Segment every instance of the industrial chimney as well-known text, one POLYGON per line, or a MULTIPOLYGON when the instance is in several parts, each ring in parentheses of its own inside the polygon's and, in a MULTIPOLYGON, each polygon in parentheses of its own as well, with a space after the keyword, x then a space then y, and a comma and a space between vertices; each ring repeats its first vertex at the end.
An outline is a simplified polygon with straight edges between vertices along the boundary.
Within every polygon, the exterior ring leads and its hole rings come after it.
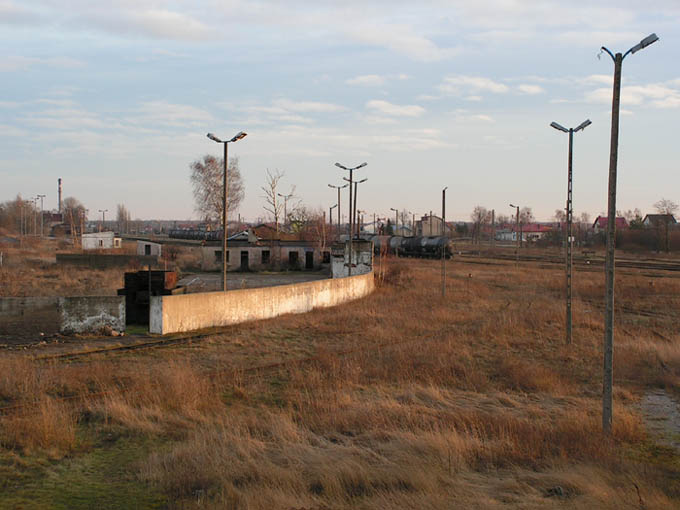
POLYGON ((58 177, 58 212, 62 214, 62 179, 58 177))

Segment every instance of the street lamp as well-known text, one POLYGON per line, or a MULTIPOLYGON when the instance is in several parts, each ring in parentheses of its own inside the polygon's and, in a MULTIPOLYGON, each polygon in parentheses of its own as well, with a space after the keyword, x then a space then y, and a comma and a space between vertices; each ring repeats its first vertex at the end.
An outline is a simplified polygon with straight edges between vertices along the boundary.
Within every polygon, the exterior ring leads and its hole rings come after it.
POLYGON ((227 292, 227 190, 228 144, 231 143, 236 142, 246 137, 247 133, 240 131, 234 137, 229 140, 222 140, 211 133, 206 134, 208 138, 218 143, 222 143, 224 147, 223 175, 222 220, 223 231, 222 236, 223 241, 222 246, 222 262, 223 284, 223 291, 227 292))
POLYGON ((100 233, 105 227, 105 213, 109 210, 105 209, 103 210, 97 210, 102 213, 102 224, 100 228, 100 233))
POLYGON ((521 233, 519 229, 519 215, 520 207, 509 203, 509 207, 516 208, 516 264, 518 264, 519 260, 519 251, 520 245, 521 233))
MULTIPOLYGON (((354 182, 354 197, 353 202, 352 221, 354 228, 358 231, 355 233, 359 236, 358 229, 356 229, 357 223, 357 205, 358 199, 357 201, 358 191, 358 185, 367 181, 367 178, 362 179, 362 180, 354 182)), ((343 180, 350 182, 348 178, 343 177, 343 180)), ((352 236, 354 233, 352 231, 352 236)))
POLYGON ((43 208, 43 199, 47 196, 44 194, 38 194, 37 197, 40 198, 41 207, 40 216, 41 216, 40 227, 41 237, 43 237, 43 208))
POLYGON ((338 220, 337 221, 337 225, 338 233, 340 232, 341 218, 340 213, 341 215, 341 211, 340 190, 345 188, 349 186, 349 184, 344 184, 346 185, 339 186, 328 184, 328 187, 332 188, 337 189, 337 209, 338 207, 337 216, 338 220))
POLYGON ((613 407, 613 345, 615 253, 616 188, 617 177, 618 140, 622 65, 624 58, 629 54, 633 54, 657 41, 658 37, 653 33, 628 50, 625 54, 618 53, 614 54, 602 45, 601 50, 606 52, 612 59, 615 65, 614 70, 613 96, 611 120, 610 160, 609 168, 607 239, 606 260, 606 298, 604 353, 603 388, 603 408, 602 421, 605 434, 611 434, 613 407))
POLYGON ((349 168, 337 162, 336 161, 335 166, 344 170, 349 171, 349 213, 349 258, 349 270, 348 275, 351 276, 352 260, 352 234, 353 230, 352 215, 353 206, 352 201, 352 194, 353 172, 354 171, 366 166, 368 164, 364 162, 355 167, 349 168))
POLYGON ((398 235, 398 209, 394 208, 390 208, 390 210, 395 212, 395 220, 394 235, 398 235))
POLYGON ((575 128, 568 129, 553 121, 550 126, 558 130, 569 134, 568 157, 568 180, 567 193, 566 216, 567 223, 566 234, 565 270, 566 275, 566 343, 570 344, 572 340, 572 264, 573 260, 572 255, 572 226, 573 214, 572 191, 572 171, 573 149, 573 134, 584 129, 591 124, 591 120, 587 119, 575 128))
POLYGON ((286 195, 279 193, 276 194, 284 199, 284 227, 287 220, 287 202, 290 198, 294 196, 292 192, 286 195))
POLYGON ((332 212, 334 208, 338 207, 338 203, 335 204, 329 208, 329 217, 331 229, 331 233, 332 231, 332 227, 333 221, 332 216, 332 212))
POLYGON ((442 233, 445 239, 445 243, 442 247, 442 252, 441 256, 442 266, 441 272, 442 276, 442 297, 446 296, 445 295, 446 289, 446 274, 445 255, 448 238, 446 235, 445 210, 446 200, 446 191, 448 188, 448 186, 442 189, 442 233))

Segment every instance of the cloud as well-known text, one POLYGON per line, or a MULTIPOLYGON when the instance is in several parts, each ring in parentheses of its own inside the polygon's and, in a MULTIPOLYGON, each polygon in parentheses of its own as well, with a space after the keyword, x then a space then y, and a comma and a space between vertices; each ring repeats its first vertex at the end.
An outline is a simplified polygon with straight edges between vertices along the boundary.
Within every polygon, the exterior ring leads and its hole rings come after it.
POLYGON ((522 93, 530 95, 535 95, 545 93, 545 90, 541 86, 528 84, 521 84, 516 88, 522 93))
POLYGON ((363 25, 343 27, 344 31, 354 40, 366 44, 383 47, 417 61, 432 62, 448 59, 460 54, 461 50, 457 48, 442 48, 426 37, 415 33, 410 25, 400 24, 388 24, 373 23, 363 25))
MULTIPOLYGON (((680 90, 670 87, 666 84, 660 83, 655 84, 639 85, 629 85, 622 87, 621 94, 621 101, 622 105, 640 105, 648 103, 657 108, 675 108, 680 107, 680 90)), ((587 102, 595 103, 610 104, 612 100, 612 88, 599 88, 585 93, 585 98, 587 102)))
POLYGON ((447 77, 444 80, 437 88, 444 93, 457 95, 460 94, 462 89, 470 90, 474 92, 483 91, 498 94, 506 93, 510 90, 506 85, 485 77, 477 76, 456 75, 447 77))
POLYGON ((308 101, 297 102, 286 99, 278 99, 274 101, 274 105, 286 111, 291 112, 327 113, 340 112, 345 111, 347 107, 331 103, 308 101))
POLYGON ((382 76, 375 74, 371 74, 367 75, 363 75, 348 79, 345 83, 349 85, 375 86, 379 86, 384 84, 386 80, 384 76, 382 76))
POLYGON ((382 100, 371 100, 366 103, 366 107, 370 109, 375 110, 383 114, 393 116, 397 116, 416 117, 422 115, 426 110, 420 106, 416 105, 398 105, 382 100))
POLYGON ((10 72, 25 71, 34 66, 47 66, 52 68, 69 69, 73 69, 83 67, 87 64, 83 62, 69 57, 60 57, 42 58, 22 56, 7 56, 5 57, 0 57, 0 72, 10 72))
POLYGON ((209 123, 215 122, 212 114, 205 110, 189 105, 168 103, 167 101, 159 101, 143 102, 137 110, 138 114, 133 116, 127 120, 134 124, 152 124, 177 127, 198 126, 202 127, 209 123))

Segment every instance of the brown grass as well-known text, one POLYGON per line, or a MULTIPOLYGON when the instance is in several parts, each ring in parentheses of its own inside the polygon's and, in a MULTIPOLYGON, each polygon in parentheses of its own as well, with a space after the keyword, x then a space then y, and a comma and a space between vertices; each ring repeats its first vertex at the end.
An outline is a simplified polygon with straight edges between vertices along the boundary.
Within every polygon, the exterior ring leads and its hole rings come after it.
POLYGON ((439 295, 439 262, 401 261, 385 266, 382 284, 371 297, 343 306, 232 327, 200 344, 75 365, 40 364, 21 358, 0 358, 0 400, 6 403, 39 402, 29 414, 0 418, 1 445, 25 455, 43 448, 56 457, 75 450, 74 427, 116 428, 168 440, 168 447, 151 454, 138 469, 139 478, 163 489, 180 508, 667 508, 678 506, 677 469, 651 462, 646 453, 649 440, 635 402, 647 388, 661 386, 676 393, 680 387, 680 361, 675 300, 657 300, 657 293, 672 295, 679 289, 676 279, 653 279, 656 293, 648 292, 649 277, 622 275, 619 290, 641 309, 650 306, 667 317, 648 318, 621 312, 617 317, 615 420, 611 439, 601 435, 599 396, 602 334, 602 313, 580 298, 601 295, 602 278, 577 274, 574 345, 564 345, 560 271, 450 263, 446 300, 439 295), (242 372, 242 368, 313 356, 313 361, 258 373, 242 372), (104 394, 78 404, 58 398, 87 392, 104 394))

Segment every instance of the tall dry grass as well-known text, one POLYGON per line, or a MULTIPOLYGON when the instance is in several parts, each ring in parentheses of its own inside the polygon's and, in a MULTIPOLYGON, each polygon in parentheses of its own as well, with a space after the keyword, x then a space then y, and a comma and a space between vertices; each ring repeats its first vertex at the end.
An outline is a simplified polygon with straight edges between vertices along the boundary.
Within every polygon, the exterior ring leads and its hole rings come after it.
MULTIPOLYGON (((669 321, 631 324, 631 316, 619 315, 617 323, 615 417, 613 437, 601 436, 599 397, 602 330, 601 315, 587 303, 576 300, 574 345, 564 345, 563 305, 559 298, 561 273, 507 265, 502 268, 450 263, 446 300, 439 295, 439 262, 389 261, 382 284, 373 295, 356 303, 229 328, 198 346, 164 350, 145 355, 73 365, 39 365, 22 358, 0 358, 0 400, 6 403, 39 402, 33 413, 42 413, 42 419, 0 418, 0 440, 4 446, 24 453, 52 447, 54 456, 74 450, 68 431, 76 427, 111 427, 167 439, 171 445, 151 455, 139 468, 140 478, 163 489, 181 508, 641 508, 670 508, 677 504, 680 494, 672 482, 674 471, 639 459, 649 440, 634 402, 645 388, 658 385, 677 392, 680 380, 680 352, 677 329, 669 321), (311 356, 313 361, 251 374, 239 369, 311 356), (101 394, 77 405, 57 399, 86 391, 101 394)), ((647 306, 656 296, 646 292, 644 276, 621 284, 627 293, 639 289, 638 306, 647 306)), ((675 280, 655 279, 656 290, 669 294, 675 291, 675 280)), ((577 285, 595 295, 598 283, 577 276, 577 285)), ((658 309, 673 313, 671 302, 658 309)))

